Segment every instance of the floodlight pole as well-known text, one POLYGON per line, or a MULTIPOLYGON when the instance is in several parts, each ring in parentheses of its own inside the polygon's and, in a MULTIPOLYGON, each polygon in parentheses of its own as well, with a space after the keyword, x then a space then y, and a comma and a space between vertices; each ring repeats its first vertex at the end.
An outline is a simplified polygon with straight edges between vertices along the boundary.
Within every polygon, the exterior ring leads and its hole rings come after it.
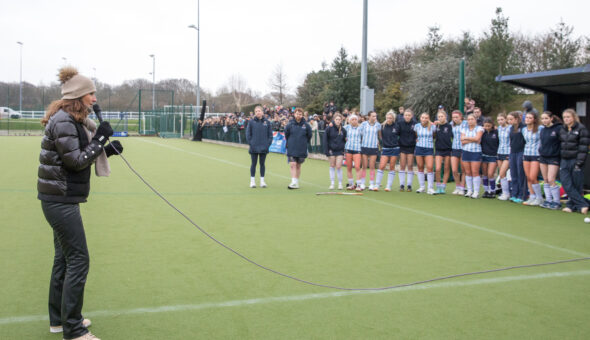
POLYGON ((20 45, 20 77, 19 84, 20 82, 19 89, 19 112, 22 116, 22 84, 23 86, 22 79, 22 53, 23 43, 19 41, 16 43, 20 45))
POLYGON ((365 114, 368 112, 363 112, 366 107, 366 98, 365 94, 367 85, 367 31, 368 13, 367 15, 368 0, 363 0, 363 25, 362 48, 362 55, 361 72, 360 95, 361 96, 360 111, 361 114, 365 114))
POLYGON ((190 25, 187 27, 195 29, 197 32, 197 78, 196 101, 196 117, 198 117, 198 109, 200 105, 200 0, 198 0, 197 3, 197 25, 190 25))
POLYGON ((148 55, 151 57, 153 62, 152 81, 152 113, 155 112, 155 55, 153 54, 148 55))

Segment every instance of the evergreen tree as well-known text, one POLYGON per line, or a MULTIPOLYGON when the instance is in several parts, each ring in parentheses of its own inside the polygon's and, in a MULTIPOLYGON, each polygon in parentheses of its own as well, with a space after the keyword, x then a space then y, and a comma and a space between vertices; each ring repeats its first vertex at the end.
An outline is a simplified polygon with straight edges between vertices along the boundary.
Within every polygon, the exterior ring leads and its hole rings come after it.
POLYGON ((483 110, 488 112, 494 108, 499 108, 509 101, 514 92, 513 87, 495 81, 496 76, 501 75, 511 74, 515 72, 513 57, 513 52, 514 48, 513 41, 508 29, 508 18, 503 15, 501 8, 497 8, 495 18, 491 21, 490 31, 484 33, 484 37, 479 44, 479 50, 475 56, 473 62, 474 76, 472 87, 473 91, 473 96, 483 110))
POLYGON ((550 69, 557 69, 570 68, 576 66, 581 46, 581 38, 573 39, 572 37, 573 27, 567 25, 562 21, 560 21, 555 29, 552 29, 550 33, 550 38, 551 46, 549 50, 548 63, 550 69))

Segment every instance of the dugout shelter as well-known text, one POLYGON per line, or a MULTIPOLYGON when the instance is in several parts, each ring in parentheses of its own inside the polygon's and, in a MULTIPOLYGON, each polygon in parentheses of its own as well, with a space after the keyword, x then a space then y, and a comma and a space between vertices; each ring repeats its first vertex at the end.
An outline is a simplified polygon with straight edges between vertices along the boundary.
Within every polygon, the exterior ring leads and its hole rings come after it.
MULTIPOLYGON (((576 110, 582 123, 590 130, 590 119, 587 112, 590 108, 590 63, 581 67, 512 75, 500 75, 496 77, 496 81, 506 83, 545 94, 544 95, 544 105, 543 110, 559 114, 568 108, 572 108, 576 110)), ((590 189, 590 158, 585 163, 585 185, 586 189, 590 189)))

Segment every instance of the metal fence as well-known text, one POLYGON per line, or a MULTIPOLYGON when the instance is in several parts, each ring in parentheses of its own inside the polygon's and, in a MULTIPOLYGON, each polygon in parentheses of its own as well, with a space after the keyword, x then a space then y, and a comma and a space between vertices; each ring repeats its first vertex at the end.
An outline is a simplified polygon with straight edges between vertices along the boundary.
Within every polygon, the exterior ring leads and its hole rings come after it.
MULTIPOLYGON (((205 126, 203 129, 203 138, 212 140, 243 144, 247 144, 245 127, 241 129, 235 126, 228 127, 220 126, 205 126)), ((312 137, 308 147, 308 152, 313 153, 324 153, 323 138, 324 130, 312 130, 312 137)))

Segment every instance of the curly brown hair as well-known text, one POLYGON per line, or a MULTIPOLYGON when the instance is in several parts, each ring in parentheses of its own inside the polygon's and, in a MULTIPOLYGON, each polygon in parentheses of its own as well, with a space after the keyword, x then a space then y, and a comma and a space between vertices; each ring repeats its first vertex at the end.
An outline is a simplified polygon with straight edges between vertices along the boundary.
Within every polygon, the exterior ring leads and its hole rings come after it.
POLYGON ((53 115, 61 109, 68 113, 77 121, 81 123, 90 113, 88 108, 84 104, 80 98, 75 99, 64 99, 56 100, 50 103, 44 116, 41 120, 41 124, 45 126, 53 115))

